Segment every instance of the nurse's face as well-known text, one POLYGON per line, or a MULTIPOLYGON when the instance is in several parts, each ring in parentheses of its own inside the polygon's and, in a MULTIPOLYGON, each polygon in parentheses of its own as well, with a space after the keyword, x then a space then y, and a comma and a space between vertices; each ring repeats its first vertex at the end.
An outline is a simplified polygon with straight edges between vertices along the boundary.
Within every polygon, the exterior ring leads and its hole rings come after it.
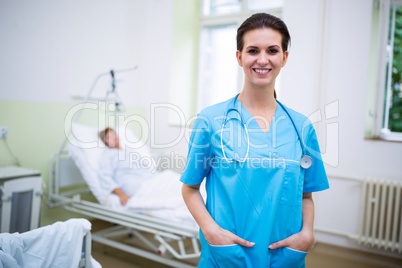
POLYGON ((243 37, 243 42, 244 46, 242 51, 237 51, 236 54, 239 65, 243 68, 245 75, 245 86, 258 87, 275 87, 275 80, 281 69, 286 63, 288 55, 287 51, 283 52, 281 43, 282 41, 282 37, 280 33, 269 28, 259 28, 246 32, 243 37))

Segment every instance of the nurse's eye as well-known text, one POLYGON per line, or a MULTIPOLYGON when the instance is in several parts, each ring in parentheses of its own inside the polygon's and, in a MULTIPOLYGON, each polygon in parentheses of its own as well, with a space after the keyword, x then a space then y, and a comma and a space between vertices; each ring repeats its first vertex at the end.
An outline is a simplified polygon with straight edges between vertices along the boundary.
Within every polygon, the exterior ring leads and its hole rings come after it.
POLYGON ((268 52, 270 54, 274 54, 278 53, 278 50, 276 49, 269 49, 268 52))
POLYGON ((251 54, 257 54, 258 52, 259 51, 255 49, 252 49, 248 50, 248 53, 251 54))

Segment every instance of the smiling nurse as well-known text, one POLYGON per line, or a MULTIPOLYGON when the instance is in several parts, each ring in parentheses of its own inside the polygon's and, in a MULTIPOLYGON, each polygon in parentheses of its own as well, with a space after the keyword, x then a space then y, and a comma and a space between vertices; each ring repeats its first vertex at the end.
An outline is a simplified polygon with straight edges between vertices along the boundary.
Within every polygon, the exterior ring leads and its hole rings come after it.
POLYGON ((241 93, 227 101, 203 109, 198 116, 193 128, 186 165, 181 177, 183 183, 182 194, 188 208, 200 227, 200 237, 202 248, 199 267, 305 267, 304 259, 314 243, 313 227, 314 215, 314 205, 311 192, 325 190, 329 187, 314 128, 306 117, 286 107, 276 100, 275 81, 288 59, 290 38, 287 28, 283 21, 276 17, 265 13, 251 15, 237 30, 237 60, 245 75, 244 85, 241 93), (207 201, 205 206, 199 190, 200 184, 206 178, 207 201))

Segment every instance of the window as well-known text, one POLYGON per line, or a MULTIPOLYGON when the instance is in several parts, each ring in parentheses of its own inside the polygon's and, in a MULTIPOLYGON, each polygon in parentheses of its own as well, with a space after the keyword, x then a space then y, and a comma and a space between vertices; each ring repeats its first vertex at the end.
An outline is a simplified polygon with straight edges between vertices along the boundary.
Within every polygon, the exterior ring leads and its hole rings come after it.
POLYGON ((367 99, 367 114, 365 128, 365 137, 370 138, 379 138, 385 140, 402 141, 402 93, 401 89, 402 77, 402 0, 373 0, 372 18, 370 56, 369 61, 368 90, 367 99))
POLYGON ((242 89, 243 74, 241 68, 238 66, 235 55, 236 51, 236 31, 240 24, 248 17, 257 12, 266 12, 281 17, 281 9, 283 5, 283 0, 203 0, 201 9, 200 20, 200 39, 197 94, 197 113, 203 108, 212 104, 224 101, 233 96, 242 89))
POLYGON ((197 107, 203 107, 226 99, 227 95, 231 95, 235 94, 237 87, 236 75, 238 69, 235 56, 236 46, 235 41, 232 37, 236 35, 237 24, 230 24, 228 25, 206 26, 201 29, 200 41, 200 52, 202 56, 199 59, 200 72, 199 75, 199 87, 200 91, 197 100, 197 107))
POLYGON ((398 140, 402 140, 402 1, 392 1, 389 9, 388 30, 388 40, 386 48, 387 58, 385 77, 385 95, 384 100, 383 125, 381 130, 380 137, 387 139, 398 140))

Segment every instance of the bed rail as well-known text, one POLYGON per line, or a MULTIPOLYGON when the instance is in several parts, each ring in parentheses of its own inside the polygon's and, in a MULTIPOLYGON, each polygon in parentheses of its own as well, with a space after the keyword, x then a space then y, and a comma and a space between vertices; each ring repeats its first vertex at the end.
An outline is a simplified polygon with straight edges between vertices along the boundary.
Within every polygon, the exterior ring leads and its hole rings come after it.
POLYGON ((89 230, 83 238, 83 245, 82 249, 80 262, 78 267, 80 268, 84 267, 85 268, 90 268, 91 266, 91 250, 92 242, 91 233, 89 230))

